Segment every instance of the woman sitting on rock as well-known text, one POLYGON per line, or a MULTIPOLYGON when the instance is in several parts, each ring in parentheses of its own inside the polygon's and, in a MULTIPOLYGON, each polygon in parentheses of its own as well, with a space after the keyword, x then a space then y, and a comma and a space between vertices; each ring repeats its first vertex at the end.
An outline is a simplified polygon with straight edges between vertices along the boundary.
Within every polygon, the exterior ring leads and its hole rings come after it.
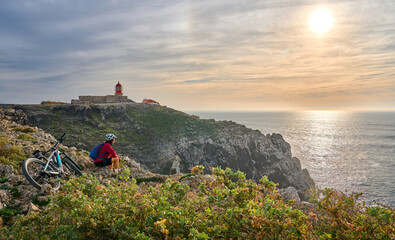
POLYGON ((113 134, 110 133, 106 135, 106 141, 99 152, 98 157, 94 160, 94 164, 97 166, 102 167, 108 166, 111 171, 114 170, 114 171, 117 175, 119 171, 118 166, 119 168, 119 158, 112 146, 114 143, 116 138, 117 137, 113 134))

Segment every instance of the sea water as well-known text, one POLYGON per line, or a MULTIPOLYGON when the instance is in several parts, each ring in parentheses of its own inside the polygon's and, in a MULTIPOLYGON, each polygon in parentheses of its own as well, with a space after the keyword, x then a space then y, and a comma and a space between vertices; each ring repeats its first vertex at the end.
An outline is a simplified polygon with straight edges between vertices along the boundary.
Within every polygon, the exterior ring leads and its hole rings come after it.
POLYGON ((307 169, 319 188, 333 188, 340 191, 357 192, 363 192, 361 199, 369 203, 375 200, 379 203, 395 207, 395 112, 356 112, 334 111, 307 111, 305 112, 188 112, 191 114, 199 116, 204 119, 229 120, 242 124, 252 129, 260 130, 263 134, 272 133, 279 133, 283 135, 285 140, 291 144, 292 154, 300 159, 303 168, 307 169))

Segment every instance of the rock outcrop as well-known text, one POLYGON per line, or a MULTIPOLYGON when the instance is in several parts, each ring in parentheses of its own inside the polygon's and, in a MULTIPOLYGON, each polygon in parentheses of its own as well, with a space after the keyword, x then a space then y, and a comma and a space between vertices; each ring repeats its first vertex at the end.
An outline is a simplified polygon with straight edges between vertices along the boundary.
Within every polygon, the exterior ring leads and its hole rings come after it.
MULTIPOLYGON (((300 160, 292 156, 290 146, 283 138, 280 134, 263 135, 258 132, 251 131, 243 132, 243 127, 232 123, 231 129, 241 128, 239 134, 233 134, 228 131, 223 131, 218 139, 214 140, 210 139, 203 139, 195 141, 184 140, 181 144, 175 147, 175 155, 181 159, 180 164, 180 169, 187 170, 196 165, 204 165, 206 168, 219 166, 223 168, 228 167, 235 170, 239 170, 245 173, 247 178, 257 181, 264 175, 268 176, 269 180, 279 184, 279 188, 285 188, 291 186, 295 187, 298 191, 301 198, 307 200, 309 194, 304 194, 314 183, 307 170, 301 168, 300 160)), ((163 163, 163 167, 166 167, 166 163, 163 163)))
POLYGON ((249 129, 242 125, 227 121, 204 120, 169 108, 144 104, 131 103, 129 104, 83 105, 4 105, 0 107, 8 110, 26 114, 29 124, 41 128, 55 136, 59 136, 64 132, 68 132, 70 146, 75 146, 88 150, 101 141, 106 133, 113 132, 118 136, 115 149, 124 155, 136 160, 143 168, 158 174, 187 173, 194 165, 202 165, 209 169, 217 166, 245 172, 247 177, 256 181, 265 175, 272 181, 278 183, 280 188, 295 187, 302 200, 307 200, 308 196, 305 191, 314 186, 314 182, 309 175, 308 171, 301 168, 300 160, 292 156, 290 146, 280 134, 269 134, 265 135, 258 131, 249 129))

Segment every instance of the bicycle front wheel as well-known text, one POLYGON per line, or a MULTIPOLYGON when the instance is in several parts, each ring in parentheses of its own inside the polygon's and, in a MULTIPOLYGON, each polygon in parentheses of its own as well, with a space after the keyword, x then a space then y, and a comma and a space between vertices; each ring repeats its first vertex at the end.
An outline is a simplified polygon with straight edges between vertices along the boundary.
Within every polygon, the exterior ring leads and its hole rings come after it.
MULTIPOLYGON (((44 184, 49 184, 51 185, 53 190, 58 190, 60 186, 60 183, 57 177, 50 174, 46 171, 44 169, 46 163, 36 158, 29 158, 24 161, 22 165, 22 169, 23 173, 30 184, 31 184, 35 187, 40 190, 44 184)), ((48 166, 48 171, 56 171, 50 166, 48 166)))
POLYGON ((65 159, 62 159, 63 167, 64 171, 69 175, 81 176, 82 174, 82 173, 77 166, 75 166, 72 162, 67 159, 63 158, 65 159))

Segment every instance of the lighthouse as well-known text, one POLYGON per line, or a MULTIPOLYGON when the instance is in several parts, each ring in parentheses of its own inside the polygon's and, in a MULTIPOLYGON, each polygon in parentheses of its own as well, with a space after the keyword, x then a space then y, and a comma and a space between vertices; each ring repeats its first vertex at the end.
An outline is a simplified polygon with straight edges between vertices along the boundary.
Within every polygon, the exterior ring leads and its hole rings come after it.
POLYGON ((89 96, 91 95, 83 96, 79 96, 79 99, 72 99, 71 103, 74 104, 88 104, 95 103, 93 104, 113 103, 127 103, 134 102, 133 100, 129 100, 127 96, 123 96, 123 88, 119 81, 118 82, 115 86, 115 95, 97 96, 89 96))
POLYGON ((118 96, 123 96, 122 89, 123 89, 122 86, 119 81, 118 82, 115 86, 115 95, 118 96))

